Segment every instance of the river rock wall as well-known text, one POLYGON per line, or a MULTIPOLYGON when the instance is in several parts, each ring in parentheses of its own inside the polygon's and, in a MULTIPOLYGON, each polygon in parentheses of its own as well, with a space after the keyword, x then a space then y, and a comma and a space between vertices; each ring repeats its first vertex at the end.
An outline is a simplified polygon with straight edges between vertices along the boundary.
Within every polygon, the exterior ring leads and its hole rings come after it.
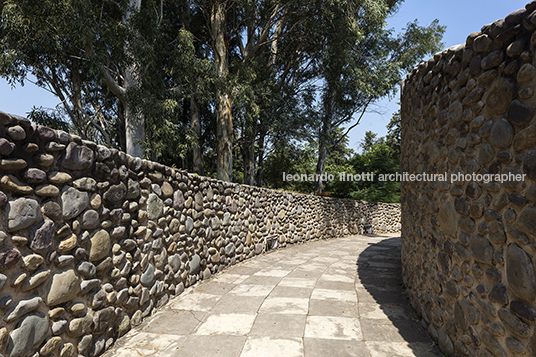
POLYGON ((431 334, 437 339, 442 350, 450 356, 536 356, 536 286, 535 263, 536 239, 536 153, 535 87, 536 3, 532 2, 522 9, 482 28, 481 32, 470 34, 464 44, 447 49, 415 68, 404 82, 402 92, 402 171, 413 173, 448 174, 446 181, 424 182, 405 182, 402 186, 402 252, 404 281, 414 306, 422 316, 431 334), (486 182, 486 176, 473 177, 472 173, 484 175, 505 175, 517 178, 502 182, 495 180, 486 182), (453 179, 461 174, 472 175, 462 180, 453 179))
POLYGON ((97 356, 133 326, 140 324, 143 318, 191 285, 230 265, 272 249, 310 240, 344 236, 359 233, 365 224, 371 224, 375 232, 395 232, 400 230, 400 205, 334 199, 275 191, 219 181, 187 173, 82 140, 77 136, 33 124, 24 118, 0 112, 0 257, 0 354, 9 357, 36 356, 97 356))

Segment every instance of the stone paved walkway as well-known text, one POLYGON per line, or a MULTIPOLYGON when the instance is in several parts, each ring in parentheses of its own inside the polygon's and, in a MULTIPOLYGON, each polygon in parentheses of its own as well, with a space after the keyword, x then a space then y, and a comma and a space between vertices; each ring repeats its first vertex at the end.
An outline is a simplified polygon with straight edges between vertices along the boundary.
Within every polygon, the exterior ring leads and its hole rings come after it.
POLYGON ((290 247, 262 255, 229 268, 187 290, 123 337, 103 356, 108 357, 144 356, 173 357, 216 356, 265 357, 364 356, 383 357, 412 356, 425 357, 442 356, 428 335, 422 328, 402 292, 400 273, 400 239, 394 235, 360 236, 320 241, 290 247))

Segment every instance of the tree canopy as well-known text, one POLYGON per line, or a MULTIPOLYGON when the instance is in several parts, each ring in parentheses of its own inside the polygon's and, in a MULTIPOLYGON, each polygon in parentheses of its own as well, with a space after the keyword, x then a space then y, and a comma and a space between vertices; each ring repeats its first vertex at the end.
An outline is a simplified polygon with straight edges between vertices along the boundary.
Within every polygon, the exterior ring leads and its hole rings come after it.
MULTIPOLYGON (((306 2, 294 0, 44 0, 6 0, 0 4, 0 75, 15 86, 30 80, 57 96, 59 103, 56 108, 35 108, 28 116, 36 122, 73 131, 84 138, 167 164, 228 181, 235 181, 253 185, 278 187, 275 172, 298 159, 302 169, 320 175, 326 171, 374 164, 374 157, 400 155, 395 119, 389 135, 380 142, 370 135, 366 153, 356 154, 347 149, 347 135, 373 103, 384 97, 393 96, 403 75, 425 56, 440 49, 444 28, 435 21, 428 26, 420 26, 416 20, 399 33, 387 28, 387 19, 397 11, 402 0, 315 0, 306 2), (311 160, 317 163, 314 168, 308 166, 311 160)), ((313 186, 300 188, 320 192, 327 189, 319 179, 313 186)), ((343 185, 335 190, 341 192, 350 188, 343 185)))

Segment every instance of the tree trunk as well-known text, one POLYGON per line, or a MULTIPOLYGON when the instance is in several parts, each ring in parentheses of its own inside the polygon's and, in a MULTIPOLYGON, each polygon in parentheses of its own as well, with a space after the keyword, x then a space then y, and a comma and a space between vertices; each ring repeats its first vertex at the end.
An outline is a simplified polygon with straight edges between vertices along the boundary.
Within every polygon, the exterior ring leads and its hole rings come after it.
MULTIPOLYGON (((231 181, 232 177, 232 134, 233 130, 232 109, 232 99, 227 90, 218 90, 216 94, 217 106, 217 179, 224 181, 231 181)), ((210 28, 213 45, 216 74, 220 79, 225 80, 229 72, 229 53, 226 32, 226 1, 217 1, 212 4, 210 12, 210 28)))
POLYGON ((255 166, 256 162, 255 157, 255 143, 256 131, 257 127, 256 118, 249 117, 246 120, 244 129, 242 151, 243 156, 244 174, 244 184, 251 185, 251 186, 255 185, 255 166))
POLYGON ((201 146, 201 129, 199 109, 196 97, 192 93, 190 100, 190 114, 191 126, 194 131, 195 135, 194 142, 192 146, 193 158, 193 168, 196 173, 200 175, 204 175, 204 168, 202 151, 201 146))
MULTIPOLYGON (((192 92, 190 96, 190 124, 195 134, 192 147, 193 161, 193 171, 200 175, 204 175, 204 166, 201 139, 201 125, 199 109, 199 105, 196 94, 197 90, 197 85, 192 85, 192 92)), ((185 29, 191 32, 191 0, 186 0, 182 3, 184 15, 184 25, 185 29)))
MULTIPOLYGON (((231 181, 233 170, 233 132, 232 99, 228 92, 220 89, 216 92, 217 110, 216 118, 217 132, 217 176, 218 180, 227 181, 231 181)), ((216 74, 220 79, 225 80, 229 73, 229 51, 226 33, 226 1, 217 1, 212 4, 210 15, 210 27, 214 52, 214 62, 216 69, 216 74)))
POLYGON ((244 167, 244 184, 251 185, 251 186, 255 185, 255 157, 254 144, 254 140, 251 140, 251 137, 247 137, 244 141, 243 153, 244 167))
MULTIPOLYGON (((142 143, 145 139, 144 116, 137 104, 128 98, 124 101, 125 113, 125 120, 126 150, 127 154, 136 157, 142 157, 143 153, 142 143)), ((126 93, 128 93, 139 88, 141 83, 141 78, 137 64, 133 63, 125 68, 124 75, 124 85, 126 93)), ((124 21, 128 22, 135 12, 139 12, 141 7, 141 0, 129 0, 129 8, 125 15, 124 21)), ((131 52, 128 48, 130 44, 127 44, 127 52, 131 52)))
POLYGON ((317 163, 316 172, 317 178, 315 186, 315 190, 318 194, 322 193, 322 189, 323 185, 322 176, 324 173, 325 165, 327 154, 327 148, 326 144, 327 138, 327 129, 326 131, 327 126, 324 123, 321 133, 319 137, 319 157, 317 163))
POLYGON ((126 141, 125 128, 124 109, 123 102, 118 98, 117 97, 116 104, 118 116, 118 119, 116 123, 116 128, 118 140, 118 145, 120 150, 125 151, 126 151, 126 141))
POLYGON ((232 178, 232 133, 233 127, 231 110, 232 106, 232 101, 229 94, 218 92, 217 97, 218 106, 217 107, 217 139, 218 143, 217 148, 217 179, 230 182, 232 178))
POLYGON ((71 78, 72 86, 72 97, 71 101, 73 105, 73 110, 76 120, 74 123, 83 140, 84 139, 88 139, 86 127, 84 120, 84 114, 82 108, 82 94, 79 63, 77 59, 73 59, 72 62, 71 78))
POLYGON ((136 157, 142 157, 143 151, 142 143, 145 139, 144 116, 140 109, 134 104, 132 104, 127 101, 124 106, 125 106, 125 134, 126 152, 130 155, 136 157))
POLYGON ((257 173, 256 174, 256 184, 259 188, 263 186, 263 179, 264 157, 264 143, 266 135, 266 132, 261 132, 258 141, 259 148, 258 153, 257 173))
POLYGON ((324 114, 322 118, 322 127, 319 133, 319 155, 316 170, 316 179, 315 190, 317 194, 322 193, 323 183, 322 176, 324 173, 329 141, 329 135, 330 135, 335 105, 335 101, 336 93, 333 84, 328 77, 327 84, 329 88, 323 101, 324 110, 324 114))

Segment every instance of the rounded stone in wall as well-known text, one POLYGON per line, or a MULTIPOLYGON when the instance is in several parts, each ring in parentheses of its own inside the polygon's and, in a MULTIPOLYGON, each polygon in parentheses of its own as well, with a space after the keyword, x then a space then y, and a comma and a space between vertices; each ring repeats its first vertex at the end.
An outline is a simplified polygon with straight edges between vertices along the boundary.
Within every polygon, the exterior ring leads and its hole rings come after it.
POLYGON ((485 98, 485 102, 488 113, 493 114, 501 114, 505 113, 508 109, 513 98, 516 92, 516 88, 514 80, 504 78, 500 78, 493 83, 491 87, 488 91, 485 98))
POLYGON ((437 143, 435 141, 431 143, 429 149, 429 154, 431 163, 435 163, 440 159, 441 155, 441 151, 437 143))
MULTIPOLYGON (((513 180, 511 181, 505 181, 504 180, 503 185, 505 188, 512 189, 516 190, 520 188, 525 184, 524 181, 521 181, 513 180)), ((508 174, 516 175, 520 175, 522 174, 521 170, 517 167, 511 166, 507 166, 509 167, 505 167, 502 171, 502 174, 505 174, 510 175, 508 174)))
POLYGON ((482 34, 474 39, 473 46, 473 50, 476 52, 488 52, 491 47, 493 41, 491 40, 487 34, 482 34))
POLYGON ((66 169, 75 170, 85 170, 91 167, 93 163, 94 159, 94 152, 89 148, 85 146, 78 145, 72 141, 67 147, 65 151, 65 155, 61 165, 66 169))
POLYGON ((518 220, 522 225, 525 231, 530 234, 534 236, 536 236, 536 208, 534 207, 528 207, 523 210, 519 216, 518 220))
POLYGON ((499 50, 492 52, 481 60, 481 66, 483 70, 487 70, 496 67, 500 65, 502 61, 504 56, 503 51, 499 50))
POLYGON ((456 302, 454 309, 454 315, 455 321, 458 326, 463 331, 467 330, 471 325, 476 325, 480 319, 479 316, 479 312, 477 308, 469 301, 465 299, 456 302))
POLYGON ((38 221, 41 218, 38 201, 28 198, 17 198, 8 202, 4 215, 4 227, 6 231, 14 231, 26 228, 38 221))
POLYGON ((104 258, 110 254, 111 245, 110 236, 107 231, 103 230, 98 230, 90 239, 89 260, 93 262, 98 261, 104 258))
POLYGON ((470 182, 466 189, 466 194, 469 198, 474 199, 476 199, 480 197, 482 193, 482 189, 480 185, 479 184, 475 182, 470 182))
POLYGON ((536 69, 532 64, 528 63, 527 63, 522 66, 518 72, 517 77, 518 82, 524 82, 529 81, 534 77, 536 73, 536 69))
POLYGON ((446 200, 441 206, 439 210, 438 217, 437 216, 442 231, 446 234, 451 236, 455 236, 458 227, 457 219, 452 202, 446 200))
POLYGON ((469 246, 472 253, 474 259, 479 262, 491 265, 493 259, 494 249, 492 245, 489 240, 478 234, 473 234, 470 238, 469 246))
POLYGON ((505 118, 495 122, 492 127, 490 136, 490 140, 492 144, 499 148, 507 148, 511 146, 514 135, 514 129, 511 125, 505 118))
POLYGON ((479 160, 482 164, 486 164, 490 162, 490 161, 494 159, 496 153, 494 147, 489 143, 485 143, 481 148, 479 152, 479 160))
POLYGON ((507 118, 510 123, 514 125, 518 125, 519 126, 528 124, 533 118, 535 113, 535 108, 527 104, 522 103, 517 100, 511 101, 508 111, 507 118))
POLYGON ((14 330, 10 334, 6 352, 9 357, 18 357, 27 356, 31 349, 40 345, 47 337, 49 329, 49 320, 43 313, 36 313, 24 317, 14 330))
POLYGON ((69 219, 73 218, 77 216, 83 211, 84 211, 89 204, 89 196, 87 192, 80 191, 73 187, 66 186, 62 191, 61 199, 62 205, 62 209, 63 215, 65 219, 69 219))
POLYGON ((73 269, 65 269, 54 273, 45 288, 45 303, 50 307, 72 300, 79 292, 80 280, 76 273, 73 269))
POLYGON ((125 197, 127 193, 127 188, 123 182, 120 183, 116 185, 113 185, 104 193, 103 198, 106 201, 112 203, 117 203, 122 201, 125 197))
POLYGON ((508 284, 513 294, 514 294, 521 299, 527 301, 533 301, 536 297, 536 277, 532 261, 528 254, 516 244, 512 244, 508 246, 506 261, 506 272, 508 284))
POLYGON ((523 162, 523 172, 530 178, 534 180, 536 180, 536 150, 532 150, 528 152, 525 155, 523 162))
POLYGON ((448 111, 448 118, 450 123, 454 125, 456 125, 460 123, 462 118, 463 108, 462 103, 458 100, 457 100, 450 105, 448 111))
POLYGON ((163 202, 156 194, 152 193, 151 193, 147 201, 147 207, 148 215, 149 219, 154 220, 155 220, 162 216, 163 212, 163 202))

